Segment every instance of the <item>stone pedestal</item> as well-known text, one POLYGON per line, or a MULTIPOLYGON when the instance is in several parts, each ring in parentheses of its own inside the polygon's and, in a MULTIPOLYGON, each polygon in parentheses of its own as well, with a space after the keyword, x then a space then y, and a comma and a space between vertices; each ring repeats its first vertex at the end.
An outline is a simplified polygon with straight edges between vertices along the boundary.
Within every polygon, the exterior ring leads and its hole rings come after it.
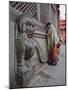
POLYGON ((21 72, 23 73, 17 72, 16 75, 16 81, 18 89, 20 87, 27 87, 27 83, 28 84, 30 80, 33 76, 35 72, 35 68, 33 67, 28 67, 28 70, 25 72, 21 72))

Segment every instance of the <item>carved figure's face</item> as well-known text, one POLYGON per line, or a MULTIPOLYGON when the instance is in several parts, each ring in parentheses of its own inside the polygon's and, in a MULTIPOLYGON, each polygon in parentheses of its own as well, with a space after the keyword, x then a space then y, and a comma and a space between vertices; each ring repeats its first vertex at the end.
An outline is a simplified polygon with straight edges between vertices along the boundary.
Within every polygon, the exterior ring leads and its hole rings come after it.
POLYGON ((24 30, 24 26, 23 24, 23 29, 26 33, 28 38, 32 38, 34 36, 32 35, 35 30, 34 28, 35 26, 32 22, 28 21, 25 23, 25 28, 24 30))

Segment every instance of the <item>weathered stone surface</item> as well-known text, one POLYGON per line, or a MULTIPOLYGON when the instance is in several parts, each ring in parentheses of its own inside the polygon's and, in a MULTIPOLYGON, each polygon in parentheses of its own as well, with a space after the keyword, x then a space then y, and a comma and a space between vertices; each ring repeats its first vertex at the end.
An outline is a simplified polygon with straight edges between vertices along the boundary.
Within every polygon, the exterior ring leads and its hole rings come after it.
POLYGON ((55 66, 51 66, 47 64, 47 67, 45 63, 44 66, 42 66, 40 70, 39 69, 38 73, 36 73, 30 82, 29 81, 28 87, 32 87, 30 86, 34 87, 38 86, 36 87, 43 86, 52 86, 56 85, 54 86, 59 85, 66 85, 66 76, 65 63, 65 45, 62 45, 60 48, 60 52, 58 64, 55 66), (43 67, 44 67, 44 68, 43 69, 43 67))
POLYGON ((17 87, 26 87, 29 82, 29 81, 33 76, 35 72, 35 68, 34 67, 30 67, 29 66, 28 71, 21 73, 18 72, 16 73, 16 77, 17 87))

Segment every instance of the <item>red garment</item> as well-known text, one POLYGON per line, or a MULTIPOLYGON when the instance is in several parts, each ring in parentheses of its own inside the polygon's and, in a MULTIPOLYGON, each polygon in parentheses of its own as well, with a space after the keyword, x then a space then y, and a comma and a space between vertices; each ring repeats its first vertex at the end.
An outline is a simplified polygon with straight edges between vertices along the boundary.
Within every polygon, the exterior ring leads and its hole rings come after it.
POLYGON ((48 50, 48 63, 51 64, 54 62, 57 63, 58 59, 58 56, 59 50, 55 45, 52 50, 48 50))

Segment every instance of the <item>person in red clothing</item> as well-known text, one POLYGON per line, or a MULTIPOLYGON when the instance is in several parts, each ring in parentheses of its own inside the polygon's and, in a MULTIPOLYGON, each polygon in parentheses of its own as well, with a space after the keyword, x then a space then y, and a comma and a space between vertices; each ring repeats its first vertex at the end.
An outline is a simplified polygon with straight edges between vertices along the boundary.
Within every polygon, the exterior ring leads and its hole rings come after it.
POLYGON ((59 48, 61 44, 61 41, 58 36, 55 28, 53 25, 54 24, 51 24, 50 22, 46 24, 46 28, 47 38, 47 43, 48 55, 48 59, 47 63, 50 65, 56 65, 58 60, 58 56, 59 48))

